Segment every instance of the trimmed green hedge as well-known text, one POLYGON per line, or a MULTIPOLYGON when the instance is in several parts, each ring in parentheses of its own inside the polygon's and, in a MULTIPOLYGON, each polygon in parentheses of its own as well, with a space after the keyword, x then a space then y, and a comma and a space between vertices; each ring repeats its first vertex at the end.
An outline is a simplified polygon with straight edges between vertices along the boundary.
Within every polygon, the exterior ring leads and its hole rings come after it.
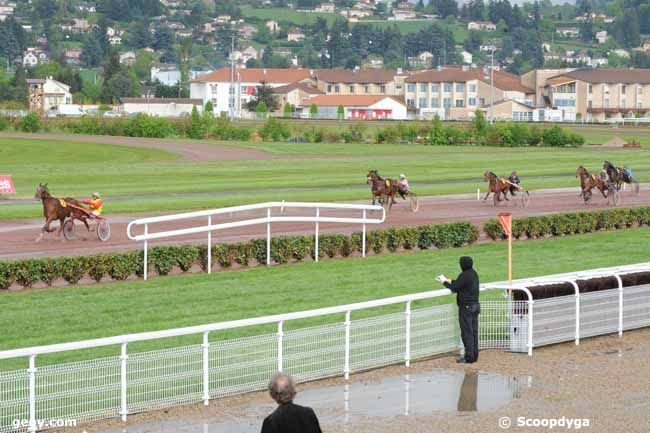
MULTIPOLYGON (((76 284, 86 276, 97 282, 106 277, 116 280, 126 280, 129 276, 143 276, 143 251, 137 250, 123 253, 113 253, 88 256, 0 261, 0 289, 9 289, 14 283, 29 288, 40 281, 49 286, 61 277, 70 284, 76 284)), ((394 252, 401 248, 408 250, 417 248, 422 249, 459 247, 477 242, 479 234, 478 228, 469 222, 367 231, 366 250, 379 254, 386 251, 394 252)), ((160 275, 167 275, 176 268, 187 273, 195 264, 207 271, 207 246, 182 245, 153 247, 149 251, 149 269, 160 275)), ((214 245, 212 249, 212 264, 226 269, 236 264, 245 267, 254 263, 266 264, 266 239, 255 239, 247 242, 214 245)), ((314 258, 314 235, 272 237, 271 258, 274 263, 282 264, 314 258)), ((356 232, 350 235, 324 234, 319 237, 319 257, 347 257, 362 250, 362 232, 356 232)))
MULTIPOLYGON (((650 225, 650 206, 631 208, 621 208, 588 212, 567 213, 521 218, 513 218, 513 225, 512 230, 514 239, 526 238, 531 239, 553 236, 560 236, 593 232, 601 230, 620 229, 635 226, 645 226, 650 225)), ((493 240, 499 240, 507 238, 499 223, 496 219, 492 219, 485 223, 483 230, 487 236, 493 240)))

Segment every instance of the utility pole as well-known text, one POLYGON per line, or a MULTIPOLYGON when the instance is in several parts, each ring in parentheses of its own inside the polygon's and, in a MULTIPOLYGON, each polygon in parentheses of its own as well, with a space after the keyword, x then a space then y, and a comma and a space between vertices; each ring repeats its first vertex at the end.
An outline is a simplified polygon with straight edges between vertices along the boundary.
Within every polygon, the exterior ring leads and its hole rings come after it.
POLYGON ((229 109, 230 119, 233 120, 235 116, 235 100, 234 77, 234 71, 235 67, 234 62, 235 61, 234 56, 234 32, 231 37, 231 50, 230 54, 231 66, 230 77, 229 100, 229 109))
POLYGON ((490 124, 494 123, 493 109, 494 95, 494 45, 490 48, 492 48, 491 53, 491 64, 490 85, 490 124))

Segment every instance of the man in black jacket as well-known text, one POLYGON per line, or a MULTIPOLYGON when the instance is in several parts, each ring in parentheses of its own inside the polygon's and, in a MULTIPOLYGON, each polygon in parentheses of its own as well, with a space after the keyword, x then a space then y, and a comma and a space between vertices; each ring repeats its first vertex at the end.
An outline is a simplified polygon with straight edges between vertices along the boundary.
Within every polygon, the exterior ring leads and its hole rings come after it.
POLYGON ((465 354, 464 358, 460 358, 457 362, 462 363, 473 363, 478 360, 479 352, 479 338, 478 317, 480 313, 479 294, 479 276, 473 268, 473 261, 471 257, 464 256, 460 258, 460 266, 462 271, 456 280, 447 280, 443 282, 444 286, 457 294, 457 304, 459 308, 459 321, 462 341, 465 349, 465 354))
POLYGON ((322 433, 318 420, 312 408, 297 405, 293 403, 296 393, 294 381, 289 375, 278 373, 271 380, 268 387, 270 395, 278 404, 278 408, 264 420, 261 433, 322 433))

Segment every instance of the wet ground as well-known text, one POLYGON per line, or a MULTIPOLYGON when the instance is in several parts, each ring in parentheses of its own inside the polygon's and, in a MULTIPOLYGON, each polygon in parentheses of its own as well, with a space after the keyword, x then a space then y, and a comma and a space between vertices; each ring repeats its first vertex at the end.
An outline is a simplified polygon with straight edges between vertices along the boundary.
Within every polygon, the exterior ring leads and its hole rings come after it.
MULTIPOLYGON (((388 422, 398 416, 426 416, 439 412, 455 413, 493 411, 506 405, 513 399, 519 398, 526 389, 532 386, 531 376, 513 377, 471 370, 461 371, 434 369, 428 372, 390 376, 376 379, 352 381, 348 383, 308 389, 298 395, 295 403, 312 407, 316 412, 324 429, 354 432, 356 424, 368 420, 384 419, 388 422)), ((125 428, 97 430, 102 433, 165 433, 169 432, 186 433, 257 433, 260 429, 260 420, 275 409, 275 403, 254 401, 247 404, 232 407, 216 416, 201 419, 183 418, 168 420, 158 420, 130 425, 125 428)))

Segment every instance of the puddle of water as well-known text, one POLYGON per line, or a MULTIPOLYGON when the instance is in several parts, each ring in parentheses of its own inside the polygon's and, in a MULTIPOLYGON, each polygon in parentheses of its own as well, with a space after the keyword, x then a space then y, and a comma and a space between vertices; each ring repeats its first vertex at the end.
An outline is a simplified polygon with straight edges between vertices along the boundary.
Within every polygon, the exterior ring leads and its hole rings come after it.
MULTIPOLYGON (((443 412, 455 413, 493 411, 520 397, 523 392, 533 384, 530 376, 512 377, 483 372, 434 370, 430 372, 397 376, 390 376, 374 381, 359 381, 345 384, 309 389, 299 392, 295 403, 314 408, 323 426, 336 426, 345 430, 356 422, 365 419, 377 419, 379 424, 397 416, 425 416, 443 412)), ((252 403, 228 410, 217 418, 200 420, 185 419, 161 420, 100 433, 256 433, 260 431, 263 418, 275 409, 275 403, 267 404, 252 403)))

